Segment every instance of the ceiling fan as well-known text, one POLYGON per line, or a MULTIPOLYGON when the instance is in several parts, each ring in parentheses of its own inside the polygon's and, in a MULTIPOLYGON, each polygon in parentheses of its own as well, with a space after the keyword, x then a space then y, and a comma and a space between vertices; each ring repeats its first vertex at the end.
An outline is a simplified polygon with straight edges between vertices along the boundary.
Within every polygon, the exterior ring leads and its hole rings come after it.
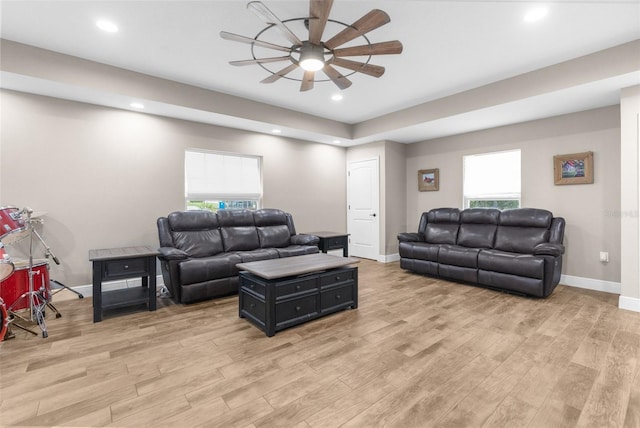
POLYGON ((346 77, 357 72, 379 78, 385 71, 384 67, 368 63, 373 55, 401 54, 403 47, 398 40, 378 43, 371 43, 365 34, 390 22, 390 18, 384 11, 377 9, 372 10, 350 25, 328 18, 334 0, 310 0, 309 17, 291 19, 282 21, 260 1, 249 2, 247 7, 269 26, 252 38, 223 31, 219 33, 223 39, 250 44, 253 59, 229 62, 233 66, 259 65, 272 74, 260 83, 272 83, 282 78, 301 81, 300 91, 312 90, 316 81, 316 72, 320 70, 343 91, 353 83, 346 77), (259 39, 269 29, 275 29, 290 42, 291 46, 284 46, 259 39), (301 20, 308 32, 308 40, 303 40, 294 33, 287 24, 301 20), (323 42, 322 37, 328 22, 345 28, 323 42), (255 47, 285 52, 286 55, 274 57, 259 57, 255 52, 255 47), (277 71, 272 71, 263 64, 289 61, 287 66, 277 71), (354 46, 340 47, 359 37, 363 38, 367 43, 354 46), (303 70, 303 77, 299 79, 286 76, 298 68, 303 70), (345 59, 345 57, 368 57, 364 62, 345 59), (351 71, 345 76, 334 67, 340 67, 351 71))

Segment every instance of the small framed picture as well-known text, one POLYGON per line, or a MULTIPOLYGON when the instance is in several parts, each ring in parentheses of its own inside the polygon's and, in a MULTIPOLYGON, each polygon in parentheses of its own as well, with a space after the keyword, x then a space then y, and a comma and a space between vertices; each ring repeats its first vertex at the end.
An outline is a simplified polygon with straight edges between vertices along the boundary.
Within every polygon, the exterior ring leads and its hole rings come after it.
POLYGON ((593 173, 593 152, 578 153, 563 155, 558 155, 554 156, 554 185, 580 184, 590 184, 594 182, 593 173))
POLYGON ((418 187, 419 191, 439 191, 439 171, 436 167, 436 169, 427 169, 418 171, 418 187))

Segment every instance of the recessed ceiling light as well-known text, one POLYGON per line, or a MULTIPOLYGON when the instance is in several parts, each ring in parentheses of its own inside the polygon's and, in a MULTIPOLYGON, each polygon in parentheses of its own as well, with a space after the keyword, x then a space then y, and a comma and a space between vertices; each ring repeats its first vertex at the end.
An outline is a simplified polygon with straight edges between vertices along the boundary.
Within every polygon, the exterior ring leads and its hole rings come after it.
POLYGON ((544 18, 548 13, 548 8, 544 6, 541 6, 531 9, 526 13, 524 17, 524 21, 529 22, 535 22, 540 20, 544 18))
POLYGON ((334 145, 335 144, 339 144, 337 145, 341 144, 341 141, 339 140, 333 140, 334 145))
POLYGON ((341 94, 335 94, 331 96, 331 99, 334 101, 339 101, 343 99, 343 95, 341 94))
POLYGON ((119 31, 118 26, 112 22, 111 21, 103 20, 99 20, 96 22, 96 26, 102 30, 106 32, 114 33, 119 31))
POLYGON ((144 109, 144 105, 141 103, 138 102, 134 102, 130 104, 130 107, 137 109, 144 109))
POLYGON ((272 133, 276 134, 280 134, 282 131, 279 129, 274 129, 273 128, 272 133))

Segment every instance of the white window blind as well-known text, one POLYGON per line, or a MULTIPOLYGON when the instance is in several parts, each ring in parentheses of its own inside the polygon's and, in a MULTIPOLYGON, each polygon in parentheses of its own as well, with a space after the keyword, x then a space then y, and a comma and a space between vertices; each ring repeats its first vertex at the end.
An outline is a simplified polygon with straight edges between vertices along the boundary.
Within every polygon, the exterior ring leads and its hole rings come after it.
POLYGON ((186 150, 185 155, 185 192, 187 200, 241 199, 261 199, 262 189, 259 157, 231 155, 191 150, 186 150))
POLYGON ((519 205, 521 193, 521 150, 508 151, 480 154, 476 155, 464 156, 464 173, 463 192, 465 208, 469 207, 469 202, 473 200, 497 201, 504 200, 517 200, 519 205))

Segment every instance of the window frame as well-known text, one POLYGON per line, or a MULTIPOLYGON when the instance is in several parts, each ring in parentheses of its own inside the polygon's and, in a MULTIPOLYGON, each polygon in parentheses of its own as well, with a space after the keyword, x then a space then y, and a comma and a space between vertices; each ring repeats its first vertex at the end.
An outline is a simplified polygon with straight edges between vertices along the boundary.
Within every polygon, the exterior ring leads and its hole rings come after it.
MULTIPOLYGON (((504 201, 517 201, 517 209, 522 206, 522 149, 511 149, 509 150, 502 150, 490 152, 463 155, 462 160, 463 165, 462 166, 463 171, 462 184, 463 189, 462 194, 462 208, 467 209, 471 207, 471 202, 476 201, 493 201, 497 202, 504 201), (510 152, 519 152, 520 164, 519 168, 520 176, 520 193, 515 193, 511 192, 507 193, 486 193, 466 194, 465 190, 466 174, 467 166, 466 159, 470 157, 495 155, 510 152)), ((494 208, 500 209, 500 208, 494 205, 494 208)))
MULTIPOLYGON (((262 208, 263 192, 263 160, 262 156, 210 150, 189 148, 184 150, 184 196, 185 210, 190 210, 190 202, 195 202, 200 204, 204 204, 216 202, 239 202, 241 203, 250 201, 255 202, 256 209, 262 208), (239 158, 248 158, 257 160, 259 187, 259 193, 244 193, 240 192, 218 193, 214 192, 210 193, 189 193, 187 188, 188 184, 187 157, 187 152, 203 153, 206 155, 215 155, 239 158)), ((208 209, 215 211, 218 209, 241 209, 239 208, 230 208, 225 207, 216 209, 210 208, 199 208, 202 209, 208 209)))

